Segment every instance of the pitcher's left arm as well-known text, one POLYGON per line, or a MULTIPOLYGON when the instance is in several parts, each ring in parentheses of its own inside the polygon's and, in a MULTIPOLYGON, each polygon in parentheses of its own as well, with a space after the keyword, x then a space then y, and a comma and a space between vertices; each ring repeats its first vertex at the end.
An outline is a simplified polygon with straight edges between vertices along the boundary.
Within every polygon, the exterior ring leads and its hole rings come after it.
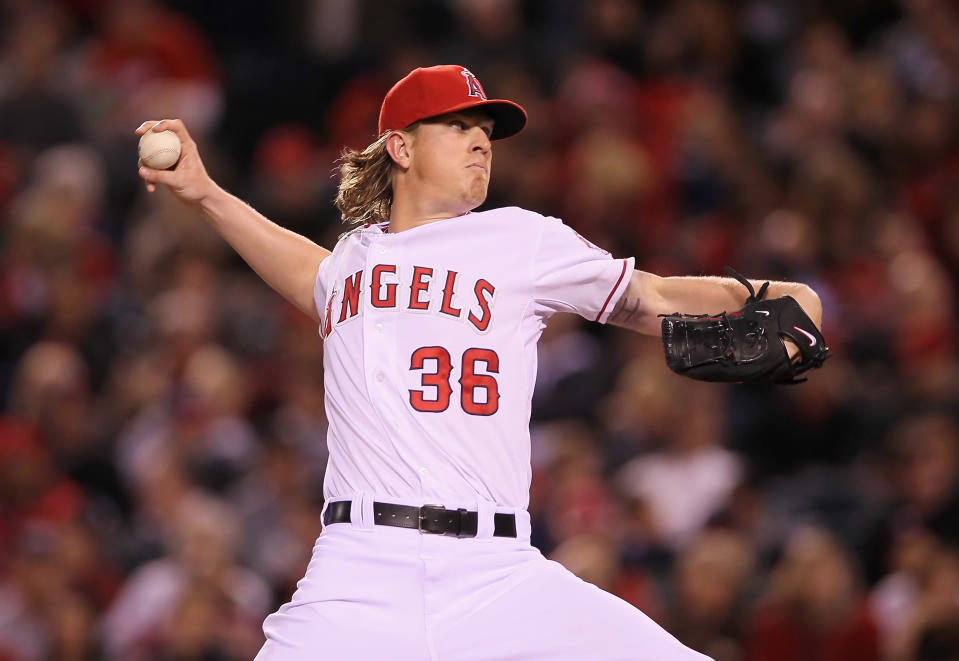
POLYGON ((822 308, 819 297, 813 289, 803 283, 748 281, 730 269, 731 277, 663 277, 637 270, 632 273, 628 286, 607 321, 648 335, 662 335, 667 363, 673 370, 690 377, 709 381, 794 383, 802 372, 822 365, 828 351, 820 331, 822 308))

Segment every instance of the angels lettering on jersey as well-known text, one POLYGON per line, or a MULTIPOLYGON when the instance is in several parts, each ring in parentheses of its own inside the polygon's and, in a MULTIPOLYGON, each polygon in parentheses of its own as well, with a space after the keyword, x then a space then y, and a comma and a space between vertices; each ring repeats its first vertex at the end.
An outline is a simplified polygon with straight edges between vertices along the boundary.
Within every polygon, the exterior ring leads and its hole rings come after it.
POLYGON ((322 336, 329 337, 339 326, 361 316, 364 308, 391 309, 406 312, 434 315, 456 321, 464 321, 478 333, 483 333, 489 329, 493 314, 495 286, 486 279, 467 275, 458 271, 430 266, 411 266, 381 263, 367 270, 358 270, 336 282, 327 300, 322 336))

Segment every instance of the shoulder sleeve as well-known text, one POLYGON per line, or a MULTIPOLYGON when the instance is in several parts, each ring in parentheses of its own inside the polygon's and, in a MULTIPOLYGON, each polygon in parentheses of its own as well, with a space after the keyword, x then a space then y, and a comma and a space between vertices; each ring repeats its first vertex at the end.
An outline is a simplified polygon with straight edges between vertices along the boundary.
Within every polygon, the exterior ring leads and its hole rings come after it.
POLYGON ((338 254, 336 249, 339 243, 334 248, 333 252, 320 262, 315 278, 313 295, 315 307, 318 313, 320 321, 320 335, 325 338, 329 330, 328 320, 334 293, 332 282, 335 276, 333 264, 338 254))
POLYGON ((539 241, 534 254, 532 265, 535 303, 538 311, 548 314, 559 312, 574 312, 590 320, 605 323, 614 306, 625 290, 634 266, 634 258, 616 259, 607 251, 595 245, 556 218, 543 217, 539 241))

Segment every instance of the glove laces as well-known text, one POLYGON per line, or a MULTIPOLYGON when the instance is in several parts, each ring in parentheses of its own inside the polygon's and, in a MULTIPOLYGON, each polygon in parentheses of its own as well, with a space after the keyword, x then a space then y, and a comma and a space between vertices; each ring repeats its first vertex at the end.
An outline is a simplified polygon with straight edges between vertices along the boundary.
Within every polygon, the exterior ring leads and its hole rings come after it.
POLYGON ((746 300, 746 304, 752 303, 763 299, 766 293, 770 283, 768 281, 762 284, 757 294, 751 282, 734 269, 727 265, 725 268, 726 273, 737 280, 745 286, 749 292, 749 296, 746 300))

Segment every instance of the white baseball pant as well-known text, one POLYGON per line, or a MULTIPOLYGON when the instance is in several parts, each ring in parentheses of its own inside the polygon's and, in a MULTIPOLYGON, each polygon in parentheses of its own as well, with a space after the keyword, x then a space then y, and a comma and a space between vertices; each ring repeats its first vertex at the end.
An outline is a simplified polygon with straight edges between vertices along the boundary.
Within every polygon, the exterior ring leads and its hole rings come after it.
POLYGON ((510 660, 583 661, 710 661, 707 657, 686 647, 632 605, 582 580, 557 563, 546 559, 529 542, 529 515, 524 511, 516 512, 518 539, 492 537, 492 509, 481 508, 478 537, 461 539, 372 524, 372 498, 354 500, 352 522, 327 525, 314 546, 311 562, 291 601, 266 618, 263 627, 267 640, 254 661, 350 661, 373 660, 406 661, 502 661, 510 660))

